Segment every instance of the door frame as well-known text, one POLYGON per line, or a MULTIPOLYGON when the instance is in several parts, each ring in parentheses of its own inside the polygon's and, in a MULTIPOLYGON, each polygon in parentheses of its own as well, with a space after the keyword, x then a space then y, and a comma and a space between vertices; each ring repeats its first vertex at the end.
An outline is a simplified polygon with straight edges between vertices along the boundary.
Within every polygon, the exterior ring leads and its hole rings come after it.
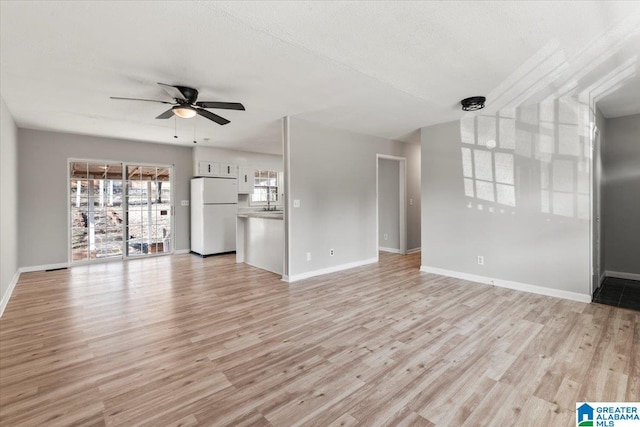
POLYGON ((590 292, 592 297, 602 283, 603 275, 602 265, 600 265, 602 246, 602 205, 601 201, 602 195, 600 190, 602 176, 601 161, 601 132, 595 123, 593 123, 590 136, 591 142, 591 195, 590 199, 591 211, 590 232, 591 256, 590 262, 591 266, 590 273, 590 292))
POLYGON ((377 153, 376 157, 376 210, 375 214, 376 220, 375 241, 376 249, 375 247, 376 258, 378 257, 380 244, 379 243, 379 163, 380 159, 399 161, 399 235, 400 245, 399 252, 404 255, 407 251, 406 220, 406 213, 407 171, 407 159, 408 158, 382 154, 377 153))

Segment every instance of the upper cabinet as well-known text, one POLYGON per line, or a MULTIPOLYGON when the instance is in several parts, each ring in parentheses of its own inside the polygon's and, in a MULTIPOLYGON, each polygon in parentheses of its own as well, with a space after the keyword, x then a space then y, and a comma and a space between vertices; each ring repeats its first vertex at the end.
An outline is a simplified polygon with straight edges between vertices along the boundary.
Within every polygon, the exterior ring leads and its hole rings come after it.
POLYGON ((237 177, 237 167, 235 164, 227 163, 204 161, 200 161, 198 164, 198 176, 209 177, 222 177, 233 178, 237 177))
POLYGON ((254 168, 248 167, 240 167, 238 177, 238 194, 249 194, 253 193, 254 183, 254 168))

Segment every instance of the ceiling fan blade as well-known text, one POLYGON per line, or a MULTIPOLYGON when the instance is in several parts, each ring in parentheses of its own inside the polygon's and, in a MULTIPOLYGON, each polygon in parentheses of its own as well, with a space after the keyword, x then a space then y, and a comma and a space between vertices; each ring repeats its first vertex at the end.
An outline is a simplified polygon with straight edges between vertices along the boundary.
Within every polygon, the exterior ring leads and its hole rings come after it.
POLYGON ((245 107, 241 103, 223 102, 204 101, 200 102, 196 102, 195 106, 206 108, 224 109, 233 110, 245 110, 245 107))
POLYGON ((164 101, 156 100, 142 99, 136 98, 116 97, 110 97, 110 99, 121 100, 127 100, 140 101, 153 102, 167 104, 172 105, 175 103, 164 101))
POLYGON ((178 89, 178 87, 158 82, 158 86, 159 84, 172 98, 187 101, 187 99, 185 95, 178 89))
POLYGON ((201 116, 202 116, 219 124, 220 125, 225 125, 229 123, 230 123, 230 121, 222 117, 208 111, 200 108, 196 108, 197 113, 201 116))
POLYGON ((157 116, 156 119, 167 119, 172 117, 173 116, 174 116, 173 108, 172 108, 157 116))

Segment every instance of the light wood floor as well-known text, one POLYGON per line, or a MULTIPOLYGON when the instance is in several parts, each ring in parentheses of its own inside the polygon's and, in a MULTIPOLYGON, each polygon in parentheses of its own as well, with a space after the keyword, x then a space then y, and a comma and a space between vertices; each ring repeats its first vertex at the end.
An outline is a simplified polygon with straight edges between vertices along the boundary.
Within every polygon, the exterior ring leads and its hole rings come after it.
POLYGON ((419 254, 403 256, 382 253, 380 263, 287 285, 273 274, 234 262, 234 256, 202 258, 186 255, 77 267, 64 271, 23 273, 0 323, 0 424, 4 426, 110 425, 189 426, 194 425, 275 426, 307 425, 328 426, 371 425, 380 426, 575 425, 575 401, 640 401, 640 312, 593 304, 585 304, 477 284, 418 272, 419 254))

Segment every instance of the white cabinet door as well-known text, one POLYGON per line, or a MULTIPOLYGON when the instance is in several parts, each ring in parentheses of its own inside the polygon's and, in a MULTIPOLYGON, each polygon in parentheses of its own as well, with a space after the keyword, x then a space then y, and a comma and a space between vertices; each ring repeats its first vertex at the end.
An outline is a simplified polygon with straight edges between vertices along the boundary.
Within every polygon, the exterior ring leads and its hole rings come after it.
POLYGON ((239 168, 238 187, 238 194, 249 194, 253 193, 254 181, 254 172, 253 168, 243 167, 239 168))
POLYGON ((229 163, 224 163, 208 161, 198 161, 198 167, 197 176, 226 177, 237 177, 237 165, 229 163))
POLYGON ((211 176, 212 174, 212 162, 204 161, 200 161, 198 164, 198 170, 197 175, 200 176, 211 176))
POLYGON ((227 177, 237 177, 237 168, 234 164, 226 163, 220 163, 219 166, 220 172, 220 176, 227 177))

